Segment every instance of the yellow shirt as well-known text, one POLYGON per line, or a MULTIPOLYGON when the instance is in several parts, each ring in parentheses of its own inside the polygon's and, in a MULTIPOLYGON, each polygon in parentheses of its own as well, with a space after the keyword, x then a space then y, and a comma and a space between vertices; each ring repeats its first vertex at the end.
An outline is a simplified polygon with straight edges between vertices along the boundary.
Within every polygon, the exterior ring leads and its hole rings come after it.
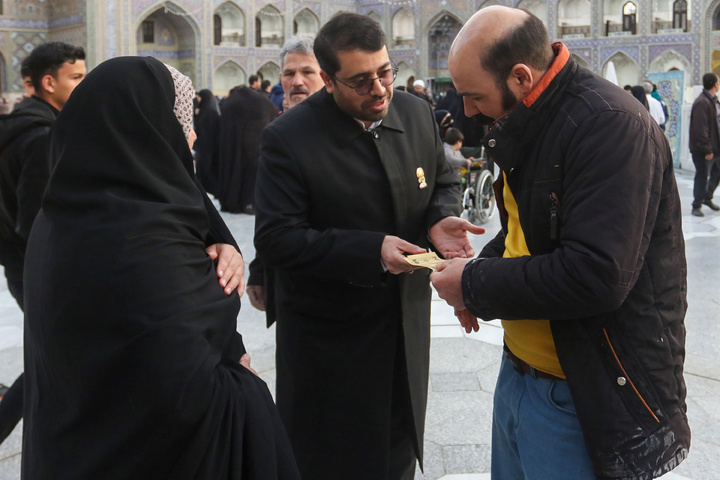
MULTIPOLYGON (((554 375, 560 378, 566 378, 560 365, 551 332, 549 320, 502 320, 502 325, 504 329, 504 341, 513 354, 538 370, 554 375)), ((507 232, 505 239, 504 259, 530 255, 519 220, 517 204, 511 191, 507 185, 507 180, 503 172, 504 179, 503 194, 504 205, 508 215, 507 232)))

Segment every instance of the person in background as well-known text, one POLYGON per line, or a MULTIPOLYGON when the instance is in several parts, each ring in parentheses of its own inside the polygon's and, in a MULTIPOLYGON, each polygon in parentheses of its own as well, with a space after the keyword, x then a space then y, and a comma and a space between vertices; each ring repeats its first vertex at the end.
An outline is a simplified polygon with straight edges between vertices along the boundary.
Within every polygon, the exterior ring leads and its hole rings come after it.
POLYGON ((261 93, 263 93, 267 94, 268 98, 270 98, 272 84, 269 80, 265 79, 266 80, 262 80, 260 90, 261 93))
POLYGON ((197 114, 194 122, 197 139, 194 144, 196 171, 198 179, 206 191, 211 194, 217 196, 218 190, 220 116, 219 104, 213 93, 206 88, 198 92, 197 114))
POLYGON ((445 140, 445 135, 448 129, 453 126, 454 122, 453 115, 447 110, 443 110, 437 109, 434 111, 434 115, 439 128, 441 139, 445 140))
POLYGON ((665 131, 666 129, 666 125, 669 120, 669 111, 666 103, 658 91, 657 84, 651 83, 652 87, 652 91, 651 96, 655 99, 660 102, 663 112, 665 119, 665 123, 660 125, 662 130, 665 131))
POLYGON ((261 87, 261 80, 259 76, 254 74, 249 77, 248 82, 249 88, 255 91, 260 91, 261 87))
POLYGON ((446 132, 444 144, 445 154, 448 162, 453 168, 456 175, 461 176, 461 168, 471 166, 474 159, 472 158, 465 158, 459 150, 462 148, 464 136, 458 129, 450 127, 446 132))
MULTIPOLYGON (((284 92, 283 96, 288 102, 285 111, 297 105, 322 88, 324 84, 320 74, 320 67, 314 53, 312 40, 301 37, 289 39, 283 46, 280 53, 281 77, 282 88, 284 92)), ((276 320, 275 292, 275 275, 274 270, 265 266, 260 255, 256 254, 255 259, 249 264, 248 296, 253 307, 266 313, 267 326, 270 327, 276 320)))
MULTIPOLYGON (((37 46, 21 63, 21 74, 31 85, 25 89, 32 94, 16 106, 13 112, 0 120, 0 262, 3 266, 9 290, 20 308, 24 311, 24 265, 28 238, 40 205, 51 171, 51 164, 46 152, 50 128, 75 88, 83 79, 86 73, 85 53, 82 48, 59 42, 50 42, 37 46)), ((0 443, 10 434, 22 417, 24 378, 22 373, 0 400, 0 443)))
POLYGON ((720 104, 717 97, 720 85, 717 75, 711 72, 703 75, 703 85, 704 89, 694 102, 691 111, 689 131, 689 147, 696 172, 694 179, 692 215, 700 217, 705 216, 701 209, 704 204, 714 211, 719 211, 720 207, 712 201, 714 193, 720 182, 720 104))
POLYGON ((648 104, 648 108, 650 113, 653 118, 664 131, 664 126, 667 119, 663 110, 662 104, 657 99, 652 96, 653 88, 652 82, 648 81, 644 81, 642 86, 643 86, 648 104))
POLYGON ((222 211, 233 213, 243 213, 253 215, 255 211, 254 204, 256 177, 260 152, 259 147, 260 135, 264 127, 277 117, 277 109, 265 94, 243 86, 234 89, 222 104, 220 122, 218 189, 217 195, 222 211))
POLYGON ((631 87, 631 95, 640 102, 647 111, 649 111, 649 105, 645 91, 644 86, 639 85, 631 87))

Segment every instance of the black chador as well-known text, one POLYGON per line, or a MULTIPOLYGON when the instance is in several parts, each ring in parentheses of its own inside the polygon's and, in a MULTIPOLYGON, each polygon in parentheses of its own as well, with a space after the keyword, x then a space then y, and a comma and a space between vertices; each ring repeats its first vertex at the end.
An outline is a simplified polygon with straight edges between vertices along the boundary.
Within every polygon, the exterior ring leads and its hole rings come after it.
POLYGON ((24 480, 147 479, 243 479, 266 480, 299 478, 287 440, 265 383, 237 362, 245 349, 235 327, 240 304, 237 294, 226 295, 218 283, 215 266, 204 250, 215 242, 234 243, 226 227, 195 180, 188 143, 173 110, 176 95, 172 76, 162 63, 152 58, 120 57, 98 65, 76 89, 56 121, 50 139, 50 156, 56 165, 30 237, 25 272, 26 315, 25 328, 26 399, 22 466, 24 480))

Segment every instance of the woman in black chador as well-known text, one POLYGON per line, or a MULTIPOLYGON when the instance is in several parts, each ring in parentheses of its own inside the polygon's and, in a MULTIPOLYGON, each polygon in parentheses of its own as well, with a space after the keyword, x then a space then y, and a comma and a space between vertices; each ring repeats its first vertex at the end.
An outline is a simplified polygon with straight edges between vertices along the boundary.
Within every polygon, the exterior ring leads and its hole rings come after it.
POLYGON ((26 269, 25 366, 26 397, 22 467, 24 480, 201 479, 299 480, 288 442, 265 383, 239 362, 245 348, 235 330, 240 301, 233 285, 219 286, 219 269, 205 250, 214 244, 235 242, 192 174, 192 158, 188 144, 193 95, 190 81, 153 58, 121 57, 102 63, 78 86, 54 124, 50 142, 50 160, 56 164, 28 244, 26 269))
POLYGON ((220 116, 220 112, 216 98, 210 90, 204 89, 197 92, 200 99, 198 105, 198 113, 195 119, 195 128, 197 139, 194 145, 197 177, 206 191, 217 196, 218 192, 218 187, 220 116))

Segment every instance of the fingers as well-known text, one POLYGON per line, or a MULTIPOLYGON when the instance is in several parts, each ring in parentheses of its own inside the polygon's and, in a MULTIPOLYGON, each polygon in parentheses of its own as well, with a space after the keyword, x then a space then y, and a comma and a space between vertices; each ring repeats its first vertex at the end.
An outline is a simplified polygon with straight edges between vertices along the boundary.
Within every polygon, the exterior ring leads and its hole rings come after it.
POLYGON ((477 235, 484 234, 486 230, 483 228, 475 225, 465 219, 459 219, 462 221, 462 225, 459 225, 462 229, 477 235))
POLYGON ((239 363, 244 367, 250 371, 255 375, 258 376, 257 372, 250 366, 251 360, 250 356, 246 353, 245 352, 240 359, 239 363))
POLYGON ((408 263, 403 253, 415 254, 426 253, 426 250, 395 236, 387 235, 384 239, 381 248, 381 258, 384 265, 391 274, 408 273, 416 268, 408 263))
POLYGON ((455 308, 455 315, 460 322, 466 333, 477 332, 479 331, 479 324, 476 317, 470 313, 467 309, 459 309, 455 308))

